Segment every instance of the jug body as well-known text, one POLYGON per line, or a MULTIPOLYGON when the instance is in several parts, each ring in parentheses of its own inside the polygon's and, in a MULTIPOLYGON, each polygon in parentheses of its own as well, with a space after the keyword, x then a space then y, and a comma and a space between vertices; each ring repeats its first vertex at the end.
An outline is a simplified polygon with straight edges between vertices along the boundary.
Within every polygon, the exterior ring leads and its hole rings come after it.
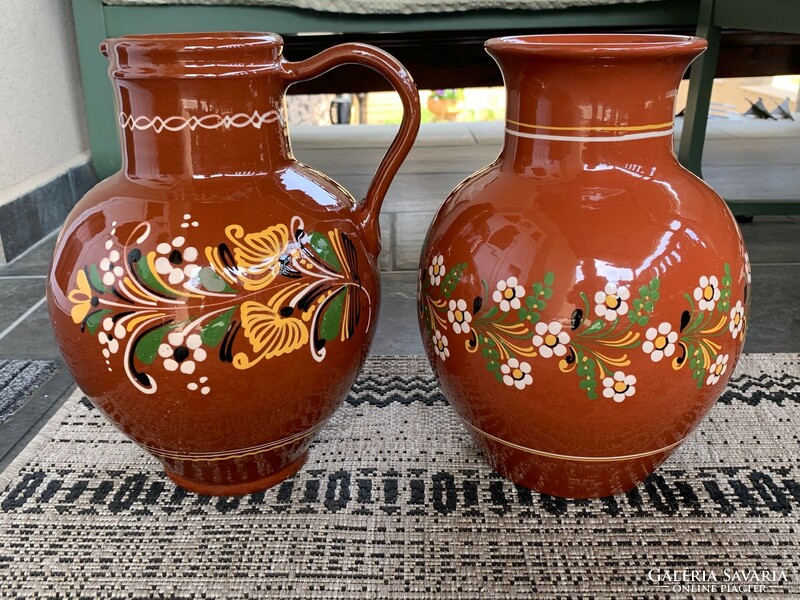
POLYGON ((111 422, 162 463, 168 475, 185 489, 208 494, 242 494, 264 489, 291 475, 302 465, 314 436, 347 394, 370 348, 380 304, 377 216, 380 197, 368 209, 329 177, 293 159, 287 137, 282 98, 294 64, 282 60, 280 37, 264 34, 190 34, 174 36, 136 36, 107 41, 102 50, 111 56, 124 149, 123 169, 91 190, 71 212, 58 239, 48 283, 49 309, 58 344, 78 385, 111 422))
POLYGON ((689 62, 705 48, 702 40, 672 36, 625 36, 573 35, 491 39, 486 47, 501 66, 509 96, 505 146, 498 160, 459 185, 441 207, 429 229, 420 265, 419 321, 428 356, 444 392, 493 467, 516 483, 553 495, 584 498, 622 493, 644 479, 688 437, 722 392, 742 350, 749 306, 749 268, 740 232, 727 206, 707 185, 679 165, 672 150, 672 115, 676 88, 689 62))

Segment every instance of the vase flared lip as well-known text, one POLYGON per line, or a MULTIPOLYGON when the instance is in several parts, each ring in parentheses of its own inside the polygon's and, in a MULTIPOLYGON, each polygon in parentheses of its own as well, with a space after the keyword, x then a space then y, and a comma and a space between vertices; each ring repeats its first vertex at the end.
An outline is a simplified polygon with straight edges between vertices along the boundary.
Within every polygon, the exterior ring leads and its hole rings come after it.
POLYGON ((702 37, 660 34, 593 34, 552 34, 509 36, 489 39, 484 46, 489 53, 518 54, 531 54, 561 56, 640 56, 644 55, 661 56, 673 54, 700 54, 707 46, 707 42, 702 37))
POLYGON ((272 33, 235 31, 211 32, 140 34, 127 35, 107 39, 100 44, 100 52, 109 59, 111 77, 127 79, 146 78, 183 78, 251 75, 274 67, 274 59, 282 53, 283 41, 282 36, 272 33))

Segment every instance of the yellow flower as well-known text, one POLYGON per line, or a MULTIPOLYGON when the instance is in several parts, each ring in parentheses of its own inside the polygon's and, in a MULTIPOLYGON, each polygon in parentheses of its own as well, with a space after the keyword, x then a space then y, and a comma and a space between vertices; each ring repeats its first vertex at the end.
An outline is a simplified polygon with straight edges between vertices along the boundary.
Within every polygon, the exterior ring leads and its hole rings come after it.
POLYGON ((67 298, 74 304, 71 310, 71 316, 75 324, 79 324, 83 322, 93 306, 93 302, 97 301, 92 297, 92 292, 85 270, 81 269, 77 274, 77 278, 76 282, 77 288, 70 291, 67 298))
POLYGON ((256 355, 253 359, 243 352, 238 353, 234 356, 233 364, 236 369, 247 369, 264 359, 268 359, 289 353, 304 346, 309 341, 309 334, 306 324, 299 318, 292 316, 293 309, 278 310, 279 302, 274 302, 283 298, 274 297, 268 306, 255 301, 247 301, 242 304, 241 311, 241 321, 244 335, 250 343, 256 355))
POLYGON ((246 290, 256 291, 266 288, 277 276, 281 267, 280 258, 287 253, 289 242, 289 233, 286 225, 280 224, 268 228, 256 233, 244 234, 244 229, 238 225, 231 225, 225 230, 230 241, 235 245, 233 252, 238 277, 246 290))

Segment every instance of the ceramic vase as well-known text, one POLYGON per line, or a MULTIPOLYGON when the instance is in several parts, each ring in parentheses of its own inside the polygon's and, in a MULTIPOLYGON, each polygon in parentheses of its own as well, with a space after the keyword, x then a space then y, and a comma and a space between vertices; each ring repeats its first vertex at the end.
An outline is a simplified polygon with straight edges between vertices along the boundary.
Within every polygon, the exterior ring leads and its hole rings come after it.
POLYGON ((128 36, 106 41, 100 49, 108 57, 118 105, 118 122, 123 144, 123 169, 91 190, 68 216, 57 242, 47 292, 51 319, 61 353, 81 389, 113 424, 162 463, 167 474, 184 489, 206 494, 245 494, 271 486, 294 473, 304 462, 311 440, 347 394, 367 354, 375 330, 380 298, 377 258, 380 248, 378 213, 389 184, 414 141, 419 123, 419 98, 411 77, 395 59, 377 48, 359 44, 338 45, 300 63, 283 59, 281 37, 257 32, 128 36), (294 159, 288 141, 283 100, 285 89, 294 82, 315 77, 342 63, 359 63, 384 74, 402 97, 405 112, 399 132, 379 166, 364 201, 358 202, 332 179, 294 159))
POLYGON ((430 228, 421 257, 418 308, 420 328, 430 362, 445 395, 492 466, 511 481, 548 494, 577 498, 600 497, 625 492, 652 473, 692 432, 723 391, 742 349, 748 318, 750 276, 746 252, 735 219, 723 201, 704 182, 681 167, 673 153, 673 119, 677 86, 690 62, 705 49, 705 41, 691 37, 642 35, 558 35, 493 38, 485 46, 502 70, 508 97, 504 147, 497 160, 458 185, 440 208, 430 228))

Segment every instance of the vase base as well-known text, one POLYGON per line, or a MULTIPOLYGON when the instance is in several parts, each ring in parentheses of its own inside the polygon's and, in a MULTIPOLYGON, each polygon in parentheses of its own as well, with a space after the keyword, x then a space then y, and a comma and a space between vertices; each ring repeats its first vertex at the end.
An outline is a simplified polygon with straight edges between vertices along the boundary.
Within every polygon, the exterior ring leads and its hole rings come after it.
POLYGON ((281 469, 262 478, 236 483, 228 483, 212 484, 191 479, 177 473, 165 466, 164 470, 168 477, 178 486, 188 491, 203 495, 216 496, 240 496, 262 491, 274 486, 295 474, 306 462, 309 453, 304 452, 301 456, 281 469))
POLYGON ((557 458, 536 455, 496 441, 471 427, 472 436, 482 450, 489 464, 502 476, 520 486, 548 495, 576 499, 602 498, 628 492, 651 475, 673 450, 674 446, 660 452, 623 460, 618 457, 607 460, 588 460, 557 458))

